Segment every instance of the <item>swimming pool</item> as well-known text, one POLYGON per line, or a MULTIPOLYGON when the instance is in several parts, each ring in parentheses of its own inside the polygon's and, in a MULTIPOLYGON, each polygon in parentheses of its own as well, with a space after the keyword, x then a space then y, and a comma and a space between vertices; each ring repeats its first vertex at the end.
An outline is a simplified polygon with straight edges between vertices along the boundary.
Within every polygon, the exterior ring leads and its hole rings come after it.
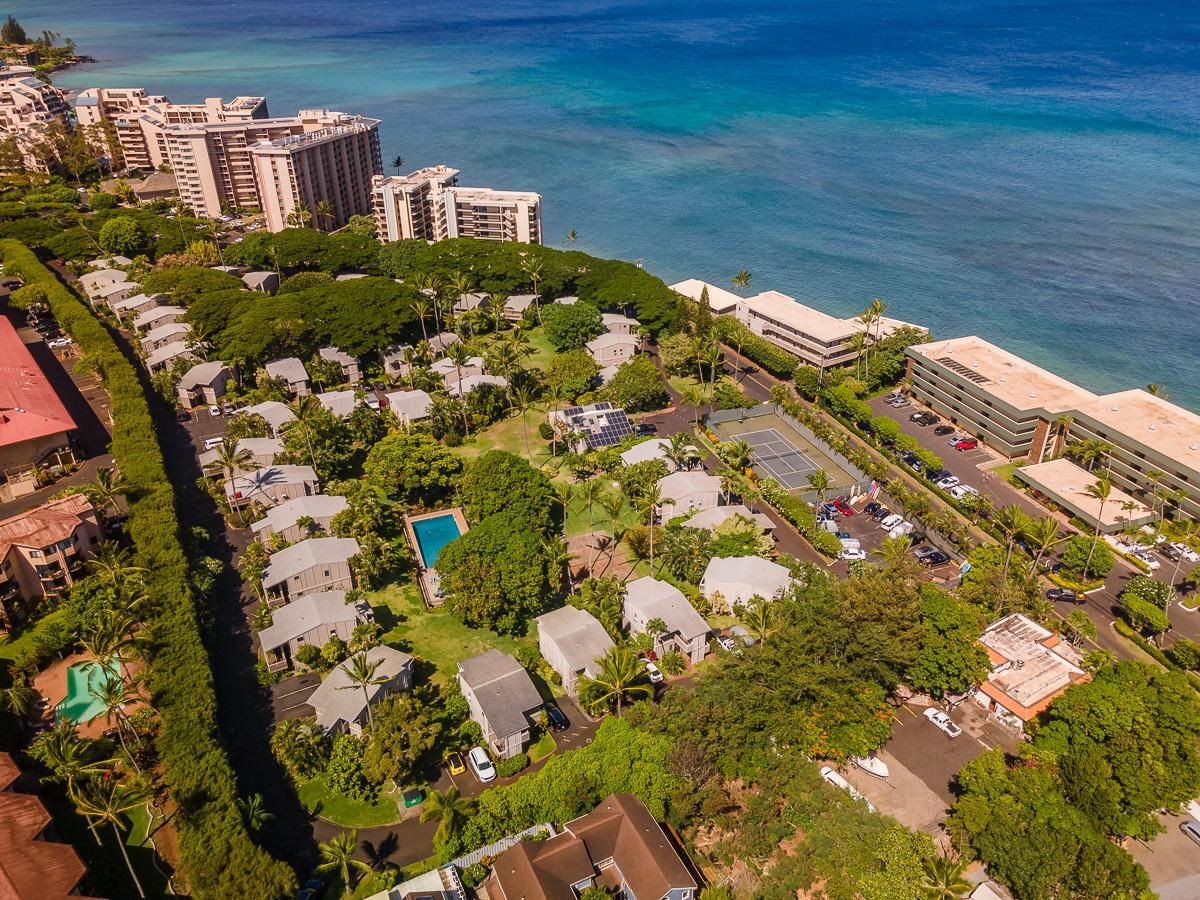
POLYGON ((462 532, 453 511, 448 511, 438 515, 411 520, 410 524, 416 539, 418 561, 423 568, 430 568, 434 566, 441 551, 446 545, 460 536, 462 532))
POLYGON ((111 660, 105 671, 96 660, 90 660, 70 666, 67 672, 67 696, 56 708, 56 719, 81 724, 87 723, 105 712, 105 706, 94 697, 89 689, 90 680, 95 677, 98 687, 107 670, 107 680, 116 680, 120 678, 119 662, 111 660))

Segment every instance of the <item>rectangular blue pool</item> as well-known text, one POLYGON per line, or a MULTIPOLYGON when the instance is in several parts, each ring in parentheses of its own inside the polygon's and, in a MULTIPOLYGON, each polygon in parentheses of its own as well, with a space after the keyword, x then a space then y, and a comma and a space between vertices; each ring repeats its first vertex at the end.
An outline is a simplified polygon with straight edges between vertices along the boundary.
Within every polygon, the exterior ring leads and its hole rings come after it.
POLYGON ((439 515, 409 521, 416 539, 418 562, 423 568, 433 568, 442 549, 449 543, 461 535, 460 527, 452 510, 439 515))

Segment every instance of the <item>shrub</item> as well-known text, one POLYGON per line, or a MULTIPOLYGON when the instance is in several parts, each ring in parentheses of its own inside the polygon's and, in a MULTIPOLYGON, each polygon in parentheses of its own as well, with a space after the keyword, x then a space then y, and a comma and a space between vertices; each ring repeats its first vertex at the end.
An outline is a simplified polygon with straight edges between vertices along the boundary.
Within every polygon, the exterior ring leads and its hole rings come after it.
POLYGON ((475 863, 462 870, 461 875, 461 879, 465 887, 472 889, 476 887, 484 881, 488 875, 488 869, 480 863, 475 863))
POLYGON ((88 199, 88 205, 92 210, 109 209, 115 208, 118 204, 118 198, 114 195, 102 192, 95 192, 90 195, 88 199))
POLYGON ((667 675, 672 676, 681 674, 687 669, 687 662, 685 657, 677 651, 671 651, 661 656, 658 661, 659 668, 667 675))
POLYGON ((540 422, 538 425, 538 432, 540 437, 544 440, 550 440, 554 438, 555 434, 553 427, 547 422, 540 422))
POLYGON ((496 766, 496 770, 499 777, 508 777, 514 775, 528 767, 530 764, 530 757, 525 753, 520 753, 512 757, 500 761, 496 766))
POLYGON ((1122 596, 1133 596, 1153 604, 1164 611, 1168 604, 1174 597, 1174 590, 1172 586, 1144 575, 1138 575, 1131 579, 1122 592, 1122 596))
POLYGON ((1200 669, 1200 644, 1186 638, 1179 638, 1174 643, 1169 652, 1170 658, 1182 668, 1190 670, 1200 669))
POLYGON ((162 728, 157 744, 168 789, 183 814, 176 819, 182 870, 194 895, 205 897, 280 897, 295 892, 295 874, 251 841, 236 803, 237 789, 232 769, 217 736, 215 698, 207 654, 200 636, 198 603, 191 587, 188 559, 182 546, 175 494, 167 474, 147 396, 135 368, 121 351, 108 328, 18 241, 0 241, 5 273, 45 286, 52 313, 102 378, 110 397, 113 423, 112 451, 130 493, 129 534, 136 546, 139 564, 146 568, 146 589, 152 600, 154 636, 149 683, 153 707, 160 713, 162 728))
POLYGON ((793 378, 800 363, 799 358, 757 335, 736 319, 730 316, 720 316, 713 321, 717 335, 722 342, 731 346, 775 376, 782 378, 793 378))
POLYGON ((1103 578, 1109 573, 1115 564, 1114 554, 1106 542, 1101 539, 1085 535, 1076 535, 1065 542, 1061 558, 1063 567, 1070 573, 1082 578, 1103 578), (1090 564, 1088 561, 1089 553, 1091 557, 1090 564), (1092 547, 1094 542, 1095 547, 1093 552, 1092 547))
POLYGON ((838 555, 843 547, 835 535, 825 530, 820 530, 816 532, 811 541, 815 549, 827 556, 833 557, 838 555))

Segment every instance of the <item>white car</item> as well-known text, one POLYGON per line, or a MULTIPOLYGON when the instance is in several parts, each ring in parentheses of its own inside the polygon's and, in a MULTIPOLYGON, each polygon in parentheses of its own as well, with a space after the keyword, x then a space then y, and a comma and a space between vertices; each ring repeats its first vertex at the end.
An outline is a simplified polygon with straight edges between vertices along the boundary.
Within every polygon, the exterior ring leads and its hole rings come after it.
POLYGON ((717 643, 724 651, 731 652, 737 650, 737 644, 731 637, 721 635, 717 637, 717 643))
POLYGON ((961 735, 961 728, 954 723, 948 714, 940 710, 931 707, 925 709, 923 715, 936 727, 950 737, 954 738, 961 735))
POLYGON ((48 341, 47 346, 53 349, 59 349, 69 347, 73 342, 71 338, 64 336, 48 341))
POLYGON ((978 490, 968 485, 960 484, 953 487, 949 490, 950 495, 956 499, 960 500, 969 495, 978 495, 978 490))
POLYGON ((1135 557, 1153 571, 1157 570, 1161 567, 1159 561, 1147 551, 1138 551, 1133 554, 1135 557))
POLYGON ((847 792, 854 799, 863 801, 871 812, 875 812, 873 805, 842 776, 830 766, 825 766, 820 769, 820 774, 822 778, 832 785, 847 792))
POLYGON ((949 475, 937 481, 936 486, 944 490, 948 490, 957 486, 960 484, 960 480, 957 476, 949 475))
POLYGON ((1184 560, 1188 562, 1200 562, 1200 555, 1189 546, 1180 542, 1175 542, 1170 545, 1179 552, 1184 560))
POLYGON ((898 514, 893 513, 882 520, 879 524, 881 530, 889 531, 905 520, 903 516, 898 514))
POLYGON ((377 396, 372 393, 368 393, 365 398, 365 402, 368 408, 376 411, 380 410, 381 406, 380 402, 377 396))
POLYGON ((215 417, 220 417, 222 414, 220 406, 216 404, 209 405, 209 410, 210 416, 215 417))
POLYGON ((664 678, 663 674, 653 661, 649 660, 644 660, 644 666, 648 677, 652 684, 658 684, 663 682, 664 678))
POLYGON ((484 748, 477 746, 469 750, 468 762, 479 781, 485 783, 492 781, 496 778, 496 770, 484 748))
POLYGON ((844 561, 864 561, 868 558, 866 552, 859 548, 848 548, 843 550, 839 553, 838 558, 844 561))

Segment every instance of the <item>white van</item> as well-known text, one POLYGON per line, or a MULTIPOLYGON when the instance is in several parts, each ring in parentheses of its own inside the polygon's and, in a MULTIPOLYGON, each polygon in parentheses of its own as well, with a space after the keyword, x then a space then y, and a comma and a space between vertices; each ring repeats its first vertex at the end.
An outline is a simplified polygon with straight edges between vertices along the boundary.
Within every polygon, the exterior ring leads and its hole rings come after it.
POLYGON ((204 450, 211 450, 221 445, 224 440, 224 437, 212 437, 206 439, 204 443, 204 450))
POLYGON ((909 535, 914 529, 913 523, 906 521, 902 521, 890 530, 888 536, 892 538, 909 535))
POLYGON ((884 530, 889 531, 904 521, 903 516, 898 514, 893 513, 885 518, 879 523, 879 527, 884 530))
POLYGON ((850 538, 843 538, 839 540, 841 545, 844 550, 857 550, 861 549, 861 543, 858 539, 850 538))

